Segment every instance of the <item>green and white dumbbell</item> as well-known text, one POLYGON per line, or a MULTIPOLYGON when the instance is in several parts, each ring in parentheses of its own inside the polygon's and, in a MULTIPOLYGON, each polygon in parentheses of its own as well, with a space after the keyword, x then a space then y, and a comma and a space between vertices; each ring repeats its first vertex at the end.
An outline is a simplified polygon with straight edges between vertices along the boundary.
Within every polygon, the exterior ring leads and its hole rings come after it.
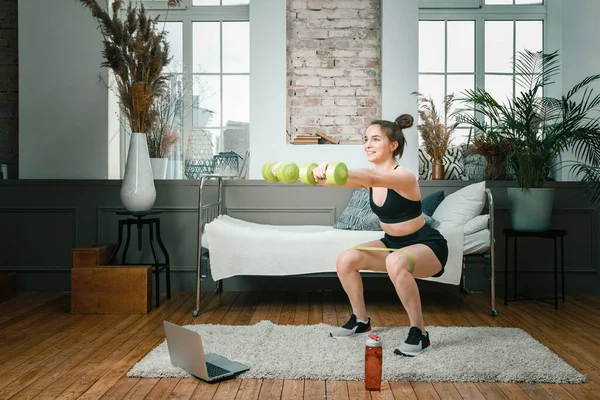
MULTIPOLYGON (((271 162, 263 164, 262 175, 265 180, 273 182, 282 182, 290 184, 295 182, 299 179, 305 185, 313 186, 318 184, 314 177, 313 170, 318 167, 318 163, 306 163, 299 168, 295 163, 288 162, 286 163, 271 162), (275 168, 275 173, 272 172, 275 168)), ((326 179, 329 185, 338 186, 342 186, 347 182, 348 176, 348 168, 343 162, 335 162, 328 165, 326 172, 326 179)))
POLYGON ((265 180, 272 182, 281 182, 291 184, 297 181, 299 177, 299 170, 298 166, 294 163, 290 162, 285 162, 281 163, 277 162, 268 162, 263 165, 262 170, 262 175, 265 180))

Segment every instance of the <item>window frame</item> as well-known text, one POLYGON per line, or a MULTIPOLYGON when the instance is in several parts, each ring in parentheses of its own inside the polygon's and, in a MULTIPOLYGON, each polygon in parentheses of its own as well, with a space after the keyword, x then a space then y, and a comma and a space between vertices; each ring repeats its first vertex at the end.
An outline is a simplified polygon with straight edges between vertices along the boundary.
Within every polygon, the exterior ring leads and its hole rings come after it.
MULTIPOLYGON (((516 21, 542 21, 542 40, 543 50, 547 49, 548 39, 548 20, 547 3, 536 5, 485 5, 485 0, 482 0, 481 8, 475 9, 440 8, 434 9, 424 8, 419 10, 419 21, 440 21, 445 22, 445 48, 444 73, 428 72, 422 73, 417 66, 418 75, 444 75, 444 94, 447 95, 447 78, 449 74, 447 70, 447 21, 474 21, 475 25, 474 40, 475 63, 474 68, 474 88, 485 88, 485 75, 494 75, 505 76, 509 73, 486 73, 485 66, 485 21, 513 21, 513 49, 515 49, 516 41, 516 21)), ((514 65, 510 76, 515 74, 514 65)), ((513 94, 515 89, 515 84, 513 79, 513 94)), ((457 75, 452 73, 449 75, 457 75)))
MULTIPOLYGON (((249 4, 225 6, 220 5, 208 6, 192 6, 192 0, 183 0, 181 6, 168 9, 163 5, 166 1, 159 0, 155 3, 162 3, 152 5, 150 1, 143 2, 149 16, 154 17, 159 16, 159 26, 165 22, 182 22, 182 73, 176 72, 172 74, 182 75, 183 87, 190 87, 196 75, 224 76, 229 75, 250 75, 250 71, 246 73, 223 73, 222 69, 223 63, 223 52, 220 50, 220 57, 221 73, 194 73, 193 64, 193 22, 250 22, 250 13, 249 4)), ((175 178, 171 180, 189 180, 185 175, 186 141, 194 128, 199 129, 203 127, 193 127, 193 111, 184 114, 181 139, 182 147, 182 178, 175 178)), ((121 160, 121 171, 125 170, 127 142, 127 130, 121 125, 121 145, 123 150, 121 160)), ((185 108, 193 104, 193 89, 185 93, 184 100, 185 108)), ((221 141, 225 127, 220 120, 218 126, 212 126, 204 128, 211 131, 219 128, 221 141)), ((222 77, 220 87, 221 93, 220 97, 221 119, 223 112, 222 77)), ((222 51, 222 25, 220 25, 220 47, 222 51)), ((132 0, 132 2, 141 2, 138 0, 132 0)))
POLYGON ((129 0, 130 4, 135 7, 139 7, 143 4, 146 10, 164 10, 171 9, 169 10, 178 9, 184 9, 188 7, 188 0, 183 0, 180 5, 172 7, 168 6, 168 0, 129 0))
POLYGON ((419 8, 422 9, 477 9, 481 7, 485 0, 419 0, 419 8))

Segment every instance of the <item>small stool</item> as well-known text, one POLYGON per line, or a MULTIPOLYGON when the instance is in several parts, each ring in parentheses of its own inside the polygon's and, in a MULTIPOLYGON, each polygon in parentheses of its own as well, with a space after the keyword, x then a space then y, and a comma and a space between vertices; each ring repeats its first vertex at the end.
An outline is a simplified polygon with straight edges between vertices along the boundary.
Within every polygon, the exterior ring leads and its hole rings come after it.
POLYGON ((118 215, 132 216, 133 218, 119 219, 118 241, 111 257, 111 263, 114 259, 123 241, 123 228, 127 226, 127 236, 122 256, 122 265, 133 265, 126 262, 126 257, 129 246, 131 233, 131 225, 136 226, 138 230, 138 250, 142 251, 142 233, 144 225, 149 225, 149 241, 154 260, 152 267, 152 272, 154 273, 156 282, 156 307, 160 307, 160 291, 159 276, 160 272, 165 271, 166 279, 167 298, 171 298, 170 275, 170 260, 169 255, 162 241, 160 231, 160 218, 147 218, 145 217, 159 215, 161 211, 132 212, 125 211, 115 213, 118 215), (154 242, 154 229, 156 229, 156 239, 164 256, 165 262, 161 264, 158 258, 154 242))
MULTIPOLYGON (((514 229, 503 229, 505 237, 505 277, 504 300, 505 306, 510 301, 517 301, 518 294, 517 293, 517 248, 518 238, 523 237, 535 237, 547 239, 553 239, 554 243, 554 303, 555 309, 558 309, 558 266, 557 243, 557 239, 560 238, 561 276, 561 281, 562 301, 565 302, 564 260, 564 238, 567 234, 566 230, 551 229, 546 231, 536 232, 515 231, 514 229), (514 299, 508 300, 508 242, 509 237, 514 238, 513 254, 514 274, 514 299)), ((553 298, 536 298, 520 295, 522 297, 532 300, 544 301, 553 298)))

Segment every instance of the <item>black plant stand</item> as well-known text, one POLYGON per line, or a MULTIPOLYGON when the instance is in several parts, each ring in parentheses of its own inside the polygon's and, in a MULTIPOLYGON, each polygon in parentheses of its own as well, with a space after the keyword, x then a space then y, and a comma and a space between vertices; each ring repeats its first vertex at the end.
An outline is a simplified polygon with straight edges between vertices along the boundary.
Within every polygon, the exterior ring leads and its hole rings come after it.
POLYGON ((149 242, 155 263, 152 266, 152 270, 155 276, 156 286, 156 307, 160 307, 160 287, 159 280, 160 272, 165 271, 166 280, 167 298, 171 298, 170 273, 170 260, 169 255, 162 241, 160 231, 160 218, 154 217, 162 213, 159 211, 133 212, 116 212, 116 214, 134 218, 119 219, 118 236, 118 241, 111 257, 111 263, 116 257, 119 249, 123 241, 123 228, 127 226, 127 235, 122 256, 122 265, 131 265, 126 263, 126 257, 130 242, 131 232, 131 226, 136 226, 138 230, 138 250, 142 251, 142 232, 145 225, 149 225, 149 242), (154 229, 156 229, 156 239, 164 257, 164 262, 160 263, 156 250, 154 240, 154 229))
POLYGON ((505 237, 505 277, 504 300, 506 306, 508 301, 527 300, 537 300, 548 303, 546 300, 553 299, 555 308, 558 309, 558 264, 557 241, 560 237, 561 281, 562 302, 565 303, 564 257, 564 238, 567 234, 566 230, 551 229, 546 231, 536 232, 515 231, 514 229, 503 229, 505 237), (522 237, 535 237, 547 239, 552 239, 554 244, 554 298, 537 298, 517 294, 517 247, 518 239, 522 237), (508 275, 509 271, 508 264, 508 246, 510 237, 514 239, 513 252, 514 278, 513 299, 508 300, 508 275), (518 299, 518 296, 524 297, 526 299, 518 299))

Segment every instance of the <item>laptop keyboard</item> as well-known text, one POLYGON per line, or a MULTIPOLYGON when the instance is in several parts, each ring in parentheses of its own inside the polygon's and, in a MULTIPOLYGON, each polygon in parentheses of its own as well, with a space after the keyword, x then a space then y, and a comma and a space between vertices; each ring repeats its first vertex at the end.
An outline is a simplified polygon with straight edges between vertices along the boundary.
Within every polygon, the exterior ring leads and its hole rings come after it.
POLYGON ((208 362, 206 362, 207 372, 208 372, 208 376, 212 378, 212 377, 219 376, 225 374, 230 373, 230 371, 208 362))

